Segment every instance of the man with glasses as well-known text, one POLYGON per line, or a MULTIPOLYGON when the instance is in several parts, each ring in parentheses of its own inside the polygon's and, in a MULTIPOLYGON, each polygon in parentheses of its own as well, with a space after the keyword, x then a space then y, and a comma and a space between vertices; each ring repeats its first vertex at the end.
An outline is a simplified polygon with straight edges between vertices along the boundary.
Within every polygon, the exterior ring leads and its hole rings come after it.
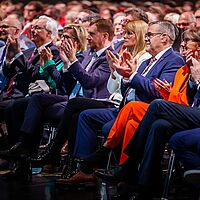
POLYGON ((0 93, 2 92, 6 85, 7 81, 7 79, 3 74, 2 68, 4 60, 5 60, 6 52, 6 48, 8 37, 18 38, 20 35, 22 29, 22 25, 20 21, 16 19, 5 18, 5 19, 0 22, 0 41, 2 41, 2 45, 0 48, 0 93))
POLYGON ((179 17, 177 24, 176 24, 178 28, 179 28, 183 31, 187 30, 188 29, 196 26, 196 22, 194 14, 191 12, 183 12, 179 17))
MULTIPOLYGON (((64 74, 68 75, 64 81, 68 84, 72 83, 76 83, 71 93, 67 95, 41 94, 37 94, 31 97, 28 106, 23 124, 18 132, 21 136, 19 141, 12 147, 15 147, 8 150, 9 154, 19 154, 24 150, 29 151, 26 145, 26 141, 30 141, 30 138, 35 134, 35 130, 41 125, 41 121, 37 121, 43 116, 42 110, 45 114, 44 119, 56 123, 60 122, 56 139, 56 143, 53 142, 52 145, 56 145, 64 143, 68 133, 64 132, 66 128, 65 114, 63 116, 64 108, 68 104, 68 100, 77 97, 90 99, 104 99, 109 97, 109 93, 107 89, 107 81, 110 75, 110 71, 105 51, 108 49, 112 51, 111 42, 113 38, 114 32, 111 22, 109 20, 99 19, 90 24, 87 36, 83 29, 81 35, 78 31, 79 39, 73 37, 74 34, 72 29, 71 35, 69 32, 64 34, 62 39, 67 38, 63 43, 65 47, 64 46, 65 57, 67 57, 65 64, 64 74), (76 53, 81 51, 76 51, 75 46, 83 37, 87 38, 90 48, 85 53, 84 51, 85 56, 80 62, 76 57, 76 53), (29 120, 31 116, 31 121, 29 120)), ((42 37, 39 33, 36 35, 35 31, 40 32, 45 31, 44 26, 41 24, 35 23, 32 28, 35 34, 34 40, 38 39, 42 37)), ((52 162, 58 158, 52 155, 50 161, 52 162)), ((79 109, 84 109, 84 103, 79 105, 79 109)), ((76 26, 74 26, 74 30, 78 30, 76 26)), ((46 151, 48 152, 52 149, 50 145, 50 149, 46 151)), ((104 101, 100 104, 104 106, 104 101)), ((105 101, 105 107, 107 104, 105 101)), ((108 102, 109 105, 112 104, 108 102)))
POLYGON ((199 9, 197 10, 196 10, 194 14, 196 21, 196 27, 200 27, 200 9, 199 9))

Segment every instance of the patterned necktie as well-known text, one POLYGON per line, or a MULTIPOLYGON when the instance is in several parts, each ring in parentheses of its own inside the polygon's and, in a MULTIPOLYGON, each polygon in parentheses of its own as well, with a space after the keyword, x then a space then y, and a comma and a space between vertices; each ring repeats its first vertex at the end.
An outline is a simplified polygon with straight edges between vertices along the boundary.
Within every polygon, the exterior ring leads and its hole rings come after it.
POLYGON ((1 67, 4 61, 6 52, 6 46, 5 46, 1 48, 4 48, 2 52, 1 58, 0 61, 0 67, 1 67))
POLYGON ((12 93, 14 89, 14 85, 17 75, 16 73, 10 80, 8 84, 8 87, 6 91, 7 96, 10 96, 12 93))
POLYGON ((85 69, 87 72, 89 70, 98 56, 97 56, 96 52, 93 52, 91 56, 91 60, 90 61, 87 65, 85 69))
POLYGON ((154 57, 153 56, 150 60, 149 64, 148 64, 141 74, 141 75, 146 76, 146 75, 152 66, 153 62, 155 62, 157 59, 154 57))
POLYGON ((69 97, 69 99, 75 98, 78 94, 81 88, 81 84, 77 81, 77 82, 72 91, 69 97))
POLYGON ((29 62, 32 61, 32 60, 35 56, 38 50, 36 49, 38 48, 35 48, 28 60, 29 62))

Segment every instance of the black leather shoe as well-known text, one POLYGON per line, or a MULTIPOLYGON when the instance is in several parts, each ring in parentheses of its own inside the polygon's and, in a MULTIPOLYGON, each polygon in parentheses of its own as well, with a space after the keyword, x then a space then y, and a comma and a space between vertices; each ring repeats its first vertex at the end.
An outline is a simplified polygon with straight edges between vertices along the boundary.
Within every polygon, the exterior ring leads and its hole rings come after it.
POLYGON ((102 169, 98 169, 95 171, 95 175, 100 178, 106 181, 114 183, 118 183, 124 181, 125 179, 125 177, 121 169, 114 169, 113 171, 102 169))
POLYGON ((62 170, 61 178, 64 179, 65 179, 69 178, 77 172, 77 163, 74 158, 70 155, 67 155, 64 166, 62 170))
POLYGON ((10 172, 3 175, 4 178, 6 178, 6 180, 15 181, 21 181, 25 183, 30 182, 32 179, 32 172, 30 163, 30 159, 28 158, 18 161, 17 166, 10 172))
POLYGON ((47 164, 52 164, 57 156, 59 159, 59 155, 55 150, 55 143, 53 140, 42 153, 35 157, 31 158, 31 162, 34 167, 39 167, 43 166, 47 164))
POLYGON ((28 156, 29 156, 29 152, 27 148, 25 148, 23 142, 20 141, 18 142, 9 149, 0 151, 0 157, 6 159, 10 159, 8 158, 13 159, 24 158, 28 156))

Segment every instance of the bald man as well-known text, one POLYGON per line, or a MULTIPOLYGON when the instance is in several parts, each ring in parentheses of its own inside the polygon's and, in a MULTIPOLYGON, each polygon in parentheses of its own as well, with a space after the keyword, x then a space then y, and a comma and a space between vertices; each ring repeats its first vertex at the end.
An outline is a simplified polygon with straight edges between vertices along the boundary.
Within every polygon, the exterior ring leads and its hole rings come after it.
POLYGON ((20 34, 22 30, 22 26, 21 22, 17 19, 6 18, 0 22, 0 39, 2 46, 0 48, 0 93, 3 90, 7 82, 7 80, 3 74, 2 71, 2 66, 5 59, 5 57, 6 43, 9 36, 13 38, 19 38, 20 34))
POLYGON ((191 12, 183 12, 180 16, 178 20, 178 23, 176 24, 178 28, 179 28, 183 31, 187 30, 189 28, 195 27, 196 25, 196 20, 194 14, 191 12))
POLYGON ((200 27, 200 9, 199 9, 197 10, 196 10, 194 14, 196 21, 196 27, 200 27))

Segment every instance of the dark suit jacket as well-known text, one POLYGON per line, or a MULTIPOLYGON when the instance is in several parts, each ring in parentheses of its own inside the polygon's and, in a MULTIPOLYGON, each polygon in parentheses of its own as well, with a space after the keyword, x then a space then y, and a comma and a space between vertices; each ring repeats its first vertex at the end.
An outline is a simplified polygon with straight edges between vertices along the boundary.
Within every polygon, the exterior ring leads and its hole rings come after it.
MULTIPOLYGON (((23 96, 27 94, 28 92, 28 87, 30 83, 35 81, 36 80, 42 79, 46 80, 49 76, 56 82, 60 82, 60 74, 61 73, 56 70, 55 66, 51 66, 47 71, 48 76, 43 75, 39 73, 40 65, 39 59, 40 59, 39 55, 40 54, 36 53, 31 61, 28 60, 31 56, 35 48, 31 48, 24 51, 22 55, 21 55, 17 58, 10 64, 8 63, 4 63, 3 70, 4 75, 9 79, 13 77, 13 76, 17 74, 15 82, 13 95, 11 97, 15 98, 19 96, 23 96)), ((51 43, 46 47, 50 47, 51 50, 53 55, 53 59, 57 65, 61 60, 59 55, 59 51, 56 46, 51 43)))
MULTIPOLYGON (((109 93, 107 89, 107 82, 110 75, 110 71, 108 63, 106 58, 106 54, 105 51, 97 58, 96 59, 88 71, 84 70, 87 66, 87 65, 91 59, 91 55, 89 55, 89 51, 87 51, 84 59, 81 64, 80 62, 75 62, 68 70, 80 83, 83 88, 83 93, 84 97, 93 98, 97 99, 108 98, 110 94, 109 93)), ((112 51, 114 51, 113 50, 110 46, 108 49, 112 51)))
POLYGON ((124 43, 124 40, 120 40, 122 41, 118 41, 114 43, 114 50, 117 52, 119 52, 122 47, 124 43))
POLYGON ((150 103, 152 100, 162 98, 159 92, 156 91, 154 86, 152 82, 155 78, 159 78, 161 80, 166 80, 173 83, 174 78, 177 70, 185 64, 185 62, 183 58, 178 54, 174 52, 172 48, 166 51, 163 55, 155 64, 150 70, 145 77, 141 75, 141 74, 146 67, 149 63, 150 59, 147 60, 143 62, 140 66, 138 70, 138 72, 133 78, 130 83, 125 85, 126 84, 122 83, 122 93, 124 93, 125 89, 128 87, 134 88, 136 91, 136 100, 145 102, 150 103))

